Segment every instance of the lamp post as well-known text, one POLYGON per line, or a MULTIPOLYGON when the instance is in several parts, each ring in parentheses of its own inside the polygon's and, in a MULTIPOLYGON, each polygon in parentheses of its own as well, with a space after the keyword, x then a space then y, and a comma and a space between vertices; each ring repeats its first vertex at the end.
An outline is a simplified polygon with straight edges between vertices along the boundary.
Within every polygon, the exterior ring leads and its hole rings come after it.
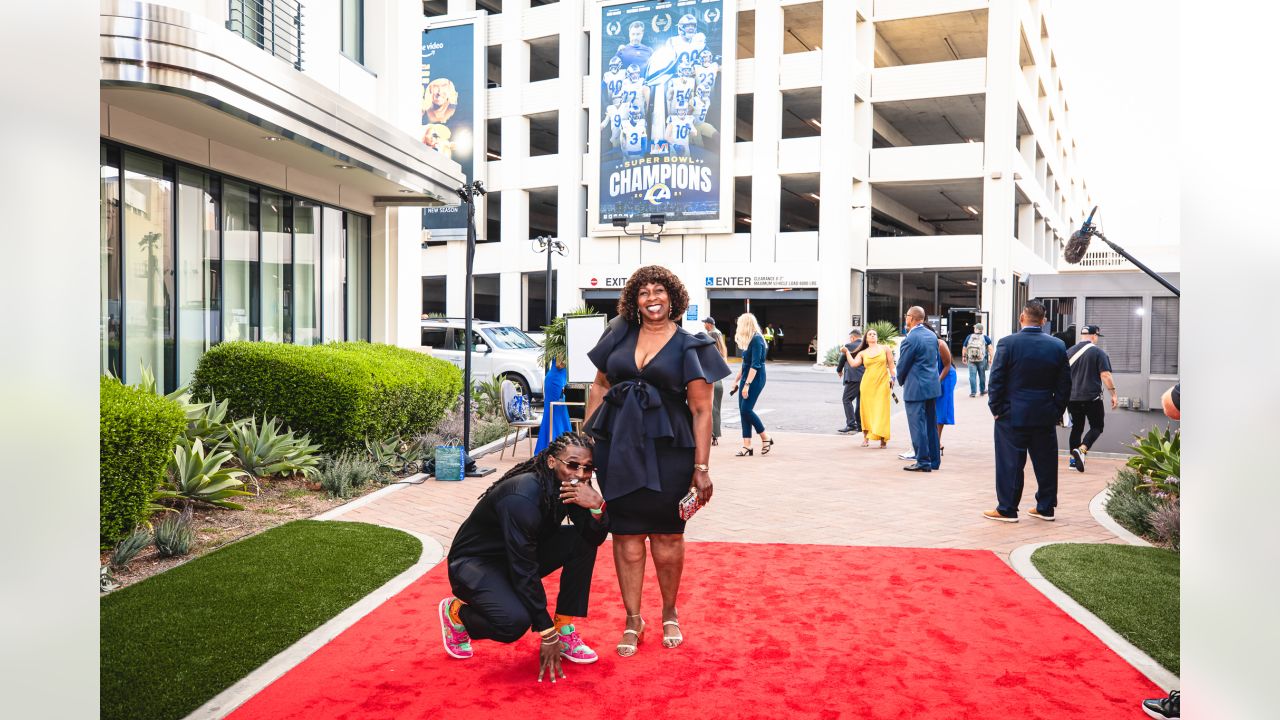
POLYGON ((660 239, 665 227, 666 218, 665 214, 651 214, 648 219, 649 223, 657 226, 657 232, 651 235, 645 234, 644 223, 642 220, 639 233, 632 233, 627 230, 631 219, 624 217, 613 218, 612 225, 622 230, 625 235, 632 236, 637 236, 643 241, 659 243, 660 239))
POLYGON ((567 246, 564 242, 542 234, 534 239, 534 252, 539 253, 545 252, 547 257, 547 264, 545 278, 545 292, 544 296, 545 314, 545 326, 550 326, 552 322, 552 312, 551 307, 552 285, 551 277, 552 269, 552 258, 553 252, 562 256, 567 255, 567 246))
MULTIPOLYGON (((467 209, 467 243, 465 263, 465 324, 464 365, 463 452, 467 455, 466 465, 472 465, 469 455, 470 445, 471 415, 473 312, 474 257, 476 246, 475 203, 476 197, 485 195, 486 191, 481 181, 477 180, 460 186, 457 192, 467 209)), ((493 468, 470 467, 465 472, 466 476, 476 477, 485 475, 495 472, 493 468)))

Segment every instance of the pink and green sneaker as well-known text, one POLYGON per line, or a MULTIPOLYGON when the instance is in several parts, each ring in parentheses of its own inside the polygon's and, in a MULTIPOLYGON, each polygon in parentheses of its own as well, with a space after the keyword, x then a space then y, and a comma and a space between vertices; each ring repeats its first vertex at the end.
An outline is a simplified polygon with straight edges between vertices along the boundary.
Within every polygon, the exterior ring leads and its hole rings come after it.
POLYGON ((561 652, 562 657, 572 662, 582 664, 588 664, 596 662, 599 658, 596 652, 583 642, 573 623, 560 628, 561 652))
POLYGON ((439 603, 439 617, 442 631, 444 647, 448 655, 457 659, 468 659, 472 657, 473 653, 470 642, 470 638, 463 625, 453 623, 449 615, 449 606, 455 598, 447 597, 439 603))

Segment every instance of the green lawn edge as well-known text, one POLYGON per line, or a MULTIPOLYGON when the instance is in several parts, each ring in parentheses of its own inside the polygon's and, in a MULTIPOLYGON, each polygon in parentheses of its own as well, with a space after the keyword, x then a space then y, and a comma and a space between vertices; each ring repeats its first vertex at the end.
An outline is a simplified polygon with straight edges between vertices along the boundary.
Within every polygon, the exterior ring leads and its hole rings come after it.
POLYGON ((286 648, 414 564, 423 552, 421 540, 402 531, 362 523, 298 520, 228 546, 102 598, 100 608, 100 717, 104 720, 183 718, 286 648))
POLYGON ((1180 567, 1178 554, 1163 548, 1105 544, 1084 544, 1067 543, 1044 546, 1034 551, 1030 560, 1044 577, 1169 671, 1177 675, 1180 669, 1180 567))

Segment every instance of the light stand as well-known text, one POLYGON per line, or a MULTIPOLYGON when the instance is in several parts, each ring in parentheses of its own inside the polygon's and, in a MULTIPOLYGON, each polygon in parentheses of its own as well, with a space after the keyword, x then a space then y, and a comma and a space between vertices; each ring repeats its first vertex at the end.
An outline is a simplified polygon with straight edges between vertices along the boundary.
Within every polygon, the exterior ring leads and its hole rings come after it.
POLYGON ((612 222, 613 226, 621 229, 625 235, 632 236, 638 236, 641 241, 645 241, 659 243, 665 227, 666 218, 664 214, 651 214, 649 217, 649 223, 657 226, 657 232, 652 235, 646 235, 643 221, 641 224, 639 233, 632 233, 627 230, 631 219, 624 217, 613 218, 612 222))
POLYGON ((545 279, 545 293, 544 298, 546 326, 550 326, 552 322, 551 300, 552 288, 551 274, 552 270, 552 258, 553 252, 562 256, 567 256, 567 246, 564 242, 545 235, 534 238, 534 251, 538 253, 545 252, 547 256, 547 265, 545 279))
POLYGON ((482 181, 477 180, 461 186, 457 191, 467 209, 467 244, 465 266, 465 321, 464 366, 463 451, 467 457, 465 475, 469 477, 479 477, 494 473, 494 468, 482 468, 475 466, 470 456, 472 366, 474 257, 476 246, 475 197, 486 195, 482 181))

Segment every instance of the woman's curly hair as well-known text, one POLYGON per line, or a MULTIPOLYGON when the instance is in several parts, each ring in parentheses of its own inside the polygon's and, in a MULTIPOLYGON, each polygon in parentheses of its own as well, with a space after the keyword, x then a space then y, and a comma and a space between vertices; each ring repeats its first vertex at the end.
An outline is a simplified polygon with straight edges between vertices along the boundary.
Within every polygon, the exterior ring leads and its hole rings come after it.
POLYGON ((670 304, 669 312, 672 319, 678 319, 684 314, 689 304, 689 298, 685 286, 677 276, 665 267, 654 265, 638 268, 630 277, 621 292, 617 306, 617 312, 631 323, 638 324, 638 295, 641 288, 650 283, 661 285, 666 289, 670 304))

